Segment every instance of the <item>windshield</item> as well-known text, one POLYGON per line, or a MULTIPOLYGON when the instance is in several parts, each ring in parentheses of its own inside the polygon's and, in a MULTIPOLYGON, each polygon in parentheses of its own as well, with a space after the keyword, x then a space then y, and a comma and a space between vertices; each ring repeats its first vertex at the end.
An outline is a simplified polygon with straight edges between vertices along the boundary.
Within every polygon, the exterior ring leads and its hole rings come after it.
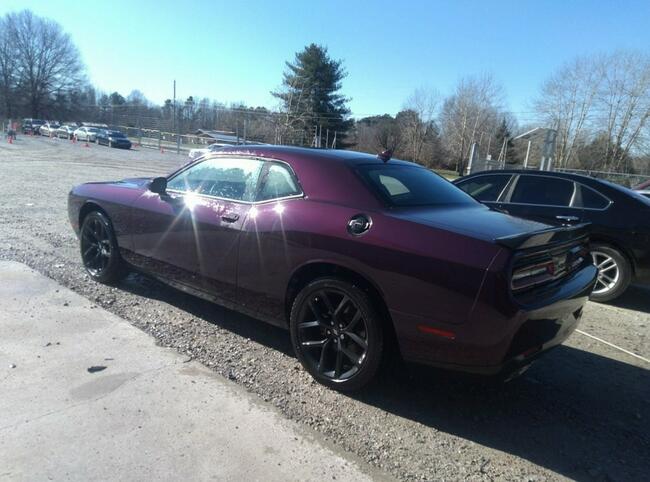
POLYGON ((125 137, 124 134, 118 131, 109 131, 108 135, 109 134, 112 137, 120 138, 125 137))
POLYGON ((358 172, 365 181, 375 193, 379 197, 392 206, 424 206, 458 204, 472 205, 478 203, 473 198, 440 176, 425 168, 407 165, 385 165, 373 164, 358 167, 358 172))

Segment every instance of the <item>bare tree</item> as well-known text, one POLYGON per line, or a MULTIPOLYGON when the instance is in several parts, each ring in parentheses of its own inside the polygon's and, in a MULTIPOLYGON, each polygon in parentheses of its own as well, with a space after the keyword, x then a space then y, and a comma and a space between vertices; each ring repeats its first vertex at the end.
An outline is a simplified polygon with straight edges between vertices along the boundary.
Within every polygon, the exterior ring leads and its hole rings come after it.
POLYGON ((57 95, 64 95, 74 89, 78 89, 84 81, 83 68, 78 51, 68 34, 61 29, 60 25, 50 20, 39 17, 27 9, 18 13, 11 13, 5 16, 6 31, 15 43, 16 64, 14 74, 17 80, 17 86, 26 104, 27 109, 32 116, 37 116, 44 112, 51 100, 57 95))
POLYGON ((580 57, 565 65, 543 84, 540 98, 535 103, 535 108, 547 125, 557 130, 556 147, 556 166, 565 167, 569 165, 586 128, 589 115, 592 110, 603 81, 603 72, 599 65, 599 59, 591 57, 580 57))
POLYGON ((424 165, 431 165, 438 133, 435 122, 440 96, 437 91, 420 88, 414 91, 404 104, 404 111, 398 115, 400 128, 401 147, 407 158, 424 165))
POLYGON ((446 149, 455 160, 457 172, 462 172, 473 142, 485 142, 496 133, 503 96, 503 89, 490 74, 477 77, 468 77, 460 80, 457 85, 453 94, 444 101, 440 117, 443 137, 446 149))
POLYGON ((636 52, 624 52, 620 51, 602 58, 600 64, 600 68, 602 72, 602 81, 597 96, 597 106, 600 112, 593 123, 595 130, 605 133, 605 146, 603 156, 604 164, 603 168, 617 171, 628 166, 623 165, 629 158, 632 150, 639 146, 643 139, 650 115, 650 56, 636 52))
POLYGON ((14 116, 15 93, 17 81, 15 74, 16 68, 16 53, 15 44, 9 32, 9 23, 6 17, 0 19, 0 100, 4 113, 8 117, 14 116))

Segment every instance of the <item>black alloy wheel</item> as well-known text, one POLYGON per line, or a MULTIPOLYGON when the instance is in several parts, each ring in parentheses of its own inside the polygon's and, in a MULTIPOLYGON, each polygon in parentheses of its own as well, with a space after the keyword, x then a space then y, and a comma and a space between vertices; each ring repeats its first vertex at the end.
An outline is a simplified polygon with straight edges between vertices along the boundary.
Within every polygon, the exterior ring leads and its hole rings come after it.
POLYGON ((312 282, 299 293, 294 302, 291 314, 291 327, 292 342, 298 358, 309 373, 320 383, 342 391, 351 391, 361 389, 373 380, 379 368, 383 351, 383 333, 381 321, 378 317, 367 294, 355 286, 345 281, 332 278, 324 278, 312 282))
POLYGON ((83 265, 90 276, 95 280, 104 283, 113 283, 124 277, 126 271, 123 260, 121 258, 111 223, 104 213, 97 211, 93 211, 84 218, 80 235, 80 247, 83 265))

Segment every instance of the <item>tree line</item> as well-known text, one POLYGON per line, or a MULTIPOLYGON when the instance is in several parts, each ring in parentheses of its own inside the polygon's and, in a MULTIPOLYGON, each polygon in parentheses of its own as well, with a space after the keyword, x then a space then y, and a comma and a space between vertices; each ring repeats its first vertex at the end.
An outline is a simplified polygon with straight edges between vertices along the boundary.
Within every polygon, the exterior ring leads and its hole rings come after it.
POLYGON ((333 58, 324 46, 313 44, 307 46, 286 63, 281 88, 271 92, 279 104, 277 109, 236 104, 227 105, 212 99, 192 96, 174 103, 168 98, 161 106, 151 102, 136 88, 127 95, 100 92, 89 83, 78 51, 71 38, 57 23, 25 10, 0 17, 0 117, 10 118, 29 117, 64 120, 87 121, 188 133, 201 129, 228 130, 240 136, 264 142, 354 149, 373 153, 391 149, 395 156, 433 167, 463 170, 473 148, 478 156, 513 164, 521 163, 526 151, 526 143, 513 141, 517 135, 534 127, 550 128, 557 132, 555 159, 558 167, 622 171, 649 171, 650 157, 650 55, 641 52, 623 51, 579 57, 563 65, 550 75, 530 103, 529 112, 516 114, 506 110, 504 87, 490 73, 460 78, 451 92, 444 95, 433 89, 417 89, 405 99, 401 110, 395 115, 386 114, 353 119, 342 84, 347 75, 343 61, 333 58))

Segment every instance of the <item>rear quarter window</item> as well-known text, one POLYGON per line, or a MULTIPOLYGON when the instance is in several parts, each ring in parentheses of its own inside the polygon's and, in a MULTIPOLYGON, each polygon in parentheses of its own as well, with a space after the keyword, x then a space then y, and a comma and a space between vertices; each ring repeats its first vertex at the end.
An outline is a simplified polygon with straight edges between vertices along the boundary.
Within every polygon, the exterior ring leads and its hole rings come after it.
POLYGON ((589 209, 605 209, 610 203, 609 199, 605 198, 605 197, 594 190, 584 185, 580 185, 581 193, 581 207, 589 209))

